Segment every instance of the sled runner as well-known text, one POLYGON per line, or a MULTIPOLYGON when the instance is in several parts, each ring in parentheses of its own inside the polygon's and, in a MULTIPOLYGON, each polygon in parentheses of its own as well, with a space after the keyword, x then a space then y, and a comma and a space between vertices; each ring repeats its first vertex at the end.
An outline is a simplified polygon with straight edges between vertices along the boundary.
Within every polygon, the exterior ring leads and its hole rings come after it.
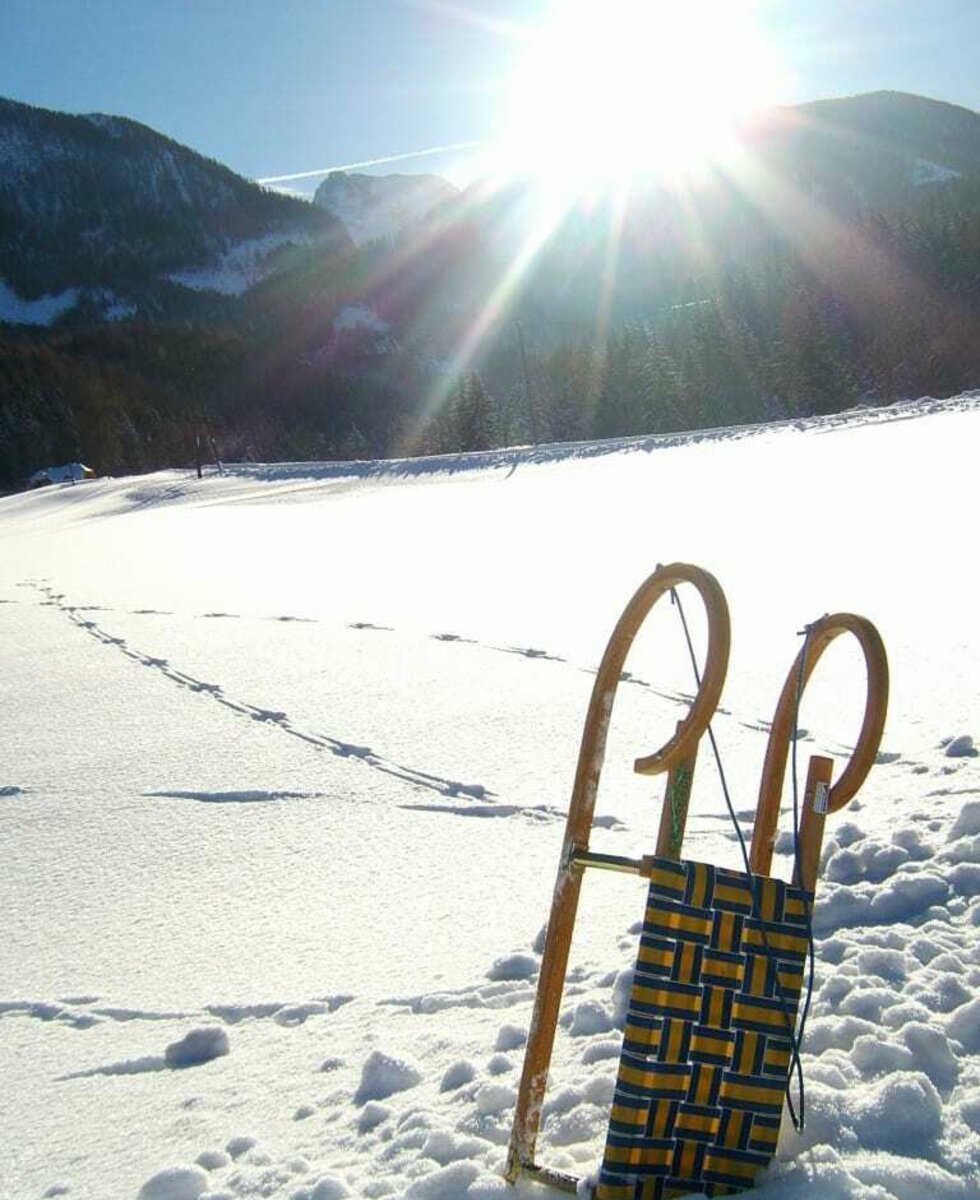
POLYGON ((784 1096, 798 1125, 787 1085, 794 1071, 802 1079, 796 1025, 808 955, 812 957, 811 914, 826 814, 841 809, 859 789, 876 757, 887 708, 888 670, 884 646, 872 623, 846 612, 824 617, 810 626, 777 703, 764 764, 752 841, 742 873, 680 858, 698 743, 709 727, 724 682, 731 639, 727 603, 714 576, 689 564, 659 567, 641 586, 617 623, 600 666, 587 713, 547 933, 505 1175, 513 1183, 520 1175, 575 1192, 580 1180, 536 1162, 535 1151, 583 871, 589 867, 632 872, 650 881, 605 1150, 595 1200, 663 1200, 693 1192, 722 1196, 746 1190, 776 1150, 784 1096), (708 617, 708 653, 693 705, 673 736, 657 753, 635 760, 634 769, 643 774, 669 773, 655 854, 636 860, 589 851, 589 837, 615 692, 629 648, 656 600, 686 581, 699 591, 708 617), (845 631, 856 637, 864 653, 869 688, 858 746, 840 779, 831 787, 832 759, 811 757, 798 820, 795 785, 796 717, 803 688, 828 644, 845 631), (769 876, 781 795, 791 744, 794 750, 794 874, 790 884, 769 876))

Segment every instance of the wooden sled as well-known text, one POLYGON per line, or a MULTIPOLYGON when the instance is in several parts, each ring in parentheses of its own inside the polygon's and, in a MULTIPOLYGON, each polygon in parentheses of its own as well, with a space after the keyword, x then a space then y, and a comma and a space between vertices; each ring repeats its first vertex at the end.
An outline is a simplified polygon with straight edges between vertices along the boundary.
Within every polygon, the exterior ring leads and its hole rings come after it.
POLYGON ((552 905, 505 1173, 511 1183, 523 1175, 566 1191, 577 1191, 579 1179, 536 1162, 536 1145, 583 872, 590 867, 632 872, 650 882, 604 1158, 595 1200, 657 1200, 701 1191, 712 1197, 746 1190, 775 1151, 788 1076, 799 1053, 794 1031, 810 937, 810 919, 826 814, 841 809, 859 789, 876 757, 887 709, 888 669, 883 643, 871 622, 846 612, 827 616, 811 626, 777 703, 763 770, 747 874, 680 859, 698 744, 718 704, 727 668, 731 629, 723 591, 710 573, 685 563, 658 568, 635 593, 612 634, 599 670, 587 714, 552 905), (663 748, 633 764, 640 774, 669 773, 655 854, 636 860, 590 852, 589 837, 615 692, 629 648, 648 613, 660 597, 685 581, 699 590, 708 618, 708 651, 693 707, 663 748), (784 776, 801 692, 826 647, 845 631, 856 636, 864 652, 869 686, 858 746, 839 781, 831 787, 833 760, 815 755, 809 764, 791 884, 769 877, 784 776))

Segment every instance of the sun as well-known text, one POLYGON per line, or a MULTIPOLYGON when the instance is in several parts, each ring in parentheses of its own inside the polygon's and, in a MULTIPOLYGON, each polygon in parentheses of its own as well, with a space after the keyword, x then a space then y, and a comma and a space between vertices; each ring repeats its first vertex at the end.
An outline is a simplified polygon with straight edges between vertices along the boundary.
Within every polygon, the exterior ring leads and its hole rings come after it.
POLYGON ((759 0, 569 0, 553 4, 550 20, 526 33, 507 91, 504 129, 493 150, 497 168, 506 173, 535 176, 552 186, 571 188, 646 174, 670 176, 692 171, 723 155, 739 121, 752 111, 778 101, 787 87, 786 73, 764 35, 759 0))

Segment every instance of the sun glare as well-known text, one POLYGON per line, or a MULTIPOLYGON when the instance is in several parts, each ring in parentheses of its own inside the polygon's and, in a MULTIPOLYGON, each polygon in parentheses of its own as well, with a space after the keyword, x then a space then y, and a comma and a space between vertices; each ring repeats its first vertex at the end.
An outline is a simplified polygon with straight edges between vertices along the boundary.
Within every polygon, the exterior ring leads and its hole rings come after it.
POLYGON ((785 76, 762 31, 759 0, 569 0, 554 5, 551 20, 529 32, 509 88, 504 132, 494 150, 495 168, 505 173, 536 176, 552 188, 587 186, 643 174, 674 176, 694 171, 723 154, 737 122, 752 110, 776 102, 785 89, 785 76))

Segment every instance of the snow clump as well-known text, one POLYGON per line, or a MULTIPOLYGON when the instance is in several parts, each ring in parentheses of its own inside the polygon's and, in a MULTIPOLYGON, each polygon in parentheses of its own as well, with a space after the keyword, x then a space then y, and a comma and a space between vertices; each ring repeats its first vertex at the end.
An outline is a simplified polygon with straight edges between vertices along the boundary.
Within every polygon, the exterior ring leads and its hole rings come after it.
POLYGON ((530 979, 538 973, 539 965, 537 957, 531 954, 519 952, 496 959, 487 972, 487 978, 493 981, 509 981, 530 979))
POLYGON ((506 1024, 501 1026, 498 1032, 495 1044, 495 1050, 504 1052, 519 1049, 525 1045, 527 1040, 527 1033, 524 1027, 510 1024, 506 1024))
POLYGON ((501 1113, 514 1106, 516 1102, 516 1090, 504 1084, 485 1084, 480 1087, 476 1093, 475 1100, 477 1111, 483 1114, 493 1115, 501 1113))
POLYGON ((246 1136, 234 1136, 225 1144, 225 1150, 233 1159, 237 1159, 245 1154, 257 1145, 257 1139, 246 1136))
POLYGON ((165 1062, 168 1067, 179 1069, 202 1064, 229 1053, 230 1049, 228 1037, 225 1030, 216 1026, 202 1026, 192 1030, 183 1038, 167 1046, 165 1052, 165 1062))
MULTIPOLYGON (((946 1021, 947 1034, 962 1045, 967 1054, 980 1056, 980 997, 955 1009, 946 1021)), ((980 1103, 980 1093, 978 1093, 978 1103, 980 1103)))
POLYGON ((350 1194, 347 1184, 337 1176, 329 1174, 320 1178, 309 1192, 304 1189, 299 1195, 310 1200, 340 1200, 350 1194))
POLYGON ((610 1031, 613 1027, 613 1023, 604 1005, 595 1000, 585 1000, 578 1004, 573 1011, 569 1032, 572 1037, 592 1036, 610 1031))
POLYGON ((404 1194, 404 1200, 457 1200, 466 1193, 479 1174, 479 1169, 475 1164, 468 1162, 455 1162, 414 1182, 404 1194))
POLYGON ((197 1164, 206 1170, 211 1171, 221 1169, 228 1165, 230 1161, 229 1155, 223 1151, 219 1150, 204 1150, 195 1160, 197 1164))
POLYGON ((973 737, 967 733, 951 738, 945 746, 945 756, 950 757, 976 757, 978 752, 975 748, 973 737))
POLYGON ((389 1118, 391 1114, 390 1108, 374 1100, 366 1102, 358 1120, 358 1132, 362 1134, 369 1132, 389 1118))
POLYGON ((472 1063, 466 1060, 459 1060, 447 1067, 440 1084, 440 1092, 455 1090, 473 1081, 476 1076, 476 1069, 472 1063))
POLYGON ((197 1200, 208 1188, 208 1179, 204 1171, 197 1167, 185 1167, 179 1166, 168 1168, 154 1175, 144 1183, 138 1194, 137 1200, 197 1200))
POLYGON ((950 831, 948 841, 954 841, 960 838, 980 834, 980 801, 972 801, 963 805, 950 831))
POLYGON ((355 1103, 362 1105, 371 1100, 382 1100, 396 1093, 414 1087, 422 1081, 423 1075, 420 1069, 413 1063, 405 1059, 396 1058, 379 1051, 373 1051, 363 1065, 360 1085, 354 1097, 355 1103))

